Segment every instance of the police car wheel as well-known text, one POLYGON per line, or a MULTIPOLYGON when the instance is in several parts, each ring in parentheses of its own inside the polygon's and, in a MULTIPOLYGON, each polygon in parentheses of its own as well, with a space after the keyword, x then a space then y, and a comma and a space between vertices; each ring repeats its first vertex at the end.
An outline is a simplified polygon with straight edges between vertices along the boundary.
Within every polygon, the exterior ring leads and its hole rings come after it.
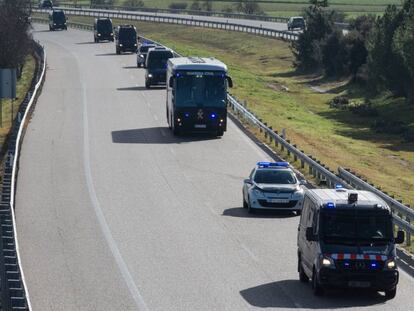
POLYGON ((248 204, 244 198, 243 199, 243 208, 248 208, 248 204))
POLYGON ((315 270, 313 270, 312 279, 312 289, 315 296, 322 296, 323 294, 323 289, 319 283, 315 270))
POLYGON ((395 298, 396 294, 397 288, 394 288, 394 289, 386 291, 385 292, 385 296, 387 300, 395 298))
POLYGON ((250 214, 254 214, 256 211, 254 208, 253 209, 249 203, 248 204, 247 208, 248 210, 249 215, 250 214))

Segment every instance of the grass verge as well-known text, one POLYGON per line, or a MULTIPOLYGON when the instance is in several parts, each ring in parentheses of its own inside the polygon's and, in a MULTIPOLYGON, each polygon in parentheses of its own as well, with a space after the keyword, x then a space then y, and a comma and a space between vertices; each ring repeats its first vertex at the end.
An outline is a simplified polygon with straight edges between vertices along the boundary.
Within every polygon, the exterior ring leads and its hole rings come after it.
POLYGON ((0 116, 0 145, 2 146, 2 150, 4 150, 4 144, 10 129, 12 125, 12 122, 16 116, 20 105, 24 99, 31 85, 32 80, 34 76, 36 65, 36 60, 34 56, 30 54, 26 59, 23 69, 21 77, 17 82, 16 94, 17 98, 14 101, 6 99, 0 100, 0 107, 1 111, 0 116))

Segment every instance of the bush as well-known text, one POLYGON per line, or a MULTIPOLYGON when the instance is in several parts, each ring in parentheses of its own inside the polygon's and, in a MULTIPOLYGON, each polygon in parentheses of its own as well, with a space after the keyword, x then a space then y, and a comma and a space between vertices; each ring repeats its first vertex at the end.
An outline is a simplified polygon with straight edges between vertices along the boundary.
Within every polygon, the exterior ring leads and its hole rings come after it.
POLYGON ((196 11, 200 11, 202 9, 199 1, 197 0, 193 1, 193 2, 190 7, 190 10, 196 11))
POLYGON ((324 70, 326 76, 341 76, 347 73, 348 58, 349 52, 346 43, 345 38, 340 30, 336 30, 329 35, 326 40, 323 44, 322 53, 322 62, 324 70))
POLYGON ((183 2, 174 2, 169 5, 169 9, 176 10, 185 10, 187 7, 187 3, 183 2))

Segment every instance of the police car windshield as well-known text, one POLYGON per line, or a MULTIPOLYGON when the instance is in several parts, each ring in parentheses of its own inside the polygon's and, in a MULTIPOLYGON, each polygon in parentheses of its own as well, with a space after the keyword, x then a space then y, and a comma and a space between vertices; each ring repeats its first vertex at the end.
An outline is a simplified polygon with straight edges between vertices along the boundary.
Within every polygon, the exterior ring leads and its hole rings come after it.
POLYGON ((119 31, 119 39, 122 40, 135 42, 136 40, 136 32, 134 28, 121 28, 119 31))
POLYGON ((149 70, 166 70, 167 66, 167 62, 169 58, 173 58, 173 53, 170 51, 153 51, 155 52, 150 52, 150 55, 148 61, 148 66, 147 66, 149 70))
POLYGON ((227 97, 225 75, 220 73, 207 72, 188 72, 190 73, 179 74, 176 80, 176 105, 183 107, 217 107, 224 108, 226 104, 226 95, 227 97))
POLYGON ((143 53, 147 53, 149 48, 153 47, 155 46, 148 45, 144 45, 140 47, 140 52, 143 53))
POLYGON ((112 32, 112 24, 110 20, 108 19, 104 19, 106 20, 98 20, 97 23, 97 27, 99 31, 106 32, 112 32))
POLYGON ((270 169, 262 170, 264 169, 261 169, 257 170, 254 177, 254 181, 259 184, 296 184, 297 180, 292 172, 288 170, 270 169))
POLYGON ((391 220, 389 216, 381 215, 357 215, 353 209, 346 213, 342 212, 337 212, 333 211, 326 211, 323 213, 322 232, 325 243, 330 244, 335 244, 345 242, 353 245, 357 245, 392 241, 393 237, 391 220))

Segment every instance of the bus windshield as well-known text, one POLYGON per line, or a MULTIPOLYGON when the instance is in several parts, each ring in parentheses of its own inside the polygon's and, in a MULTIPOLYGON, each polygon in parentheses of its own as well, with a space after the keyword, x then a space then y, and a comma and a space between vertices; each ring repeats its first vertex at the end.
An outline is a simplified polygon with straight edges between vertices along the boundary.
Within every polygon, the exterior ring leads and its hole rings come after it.
POLYGON ((207 107, 225 107, 226 103, 226 79, 224 73, 215 74, 210 72, 211 75, 203 74, 187 74, 179 75, 176 80, 176 106, 187 107, 198 107, 202 106, 207 107))

